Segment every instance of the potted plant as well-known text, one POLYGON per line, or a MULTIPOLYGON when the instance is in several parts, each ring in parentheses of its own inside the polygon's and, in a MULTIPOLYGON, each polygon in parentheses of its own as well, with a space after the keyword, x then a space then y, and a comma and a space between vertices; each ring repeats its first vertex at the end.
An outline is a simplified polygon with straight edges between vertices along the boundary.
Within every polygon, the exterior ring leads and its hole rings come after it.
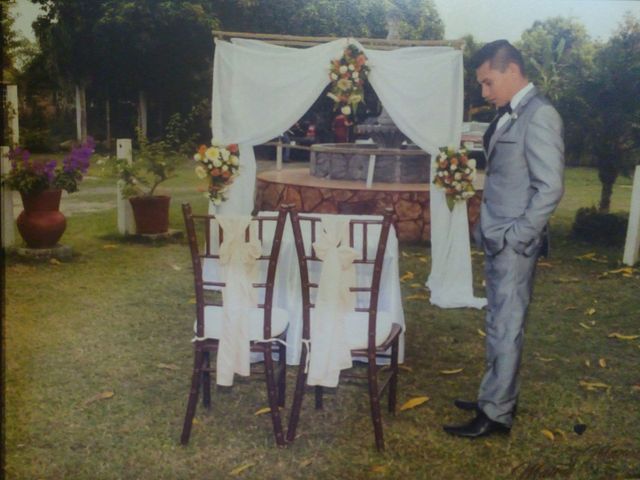
POLYGON ((169 149, 165 142, 160 141, 151 143, 146 137, 138 132, 138 150, 134 156, 134 161, 130 163, 125 159, 118 159, 112 160, 113 167, 123 185, 122 192, 123 197, 129 199, 133 212, 137 234, 157 234, 166 233, 169 228, 169 218, 170 196, 156 193, 160 184, 173 177, 179 157, 169 149))
POLYGON ((60 164, 55 160, 45 160, 39 161, 32 159, 28 150, 17 147, 10 151, 11 170, 3 177, 4 186, 20 193, 24 209, 17 218, 18 230, 29 248, 53 248, 66 230, 66 220, 59 208, 62 190, 72 193, 78 191, 78 185, 83 179, 89 167, 89 160, 96 144, 90 136, 85 142, 73 146, 70 152, 60 164))

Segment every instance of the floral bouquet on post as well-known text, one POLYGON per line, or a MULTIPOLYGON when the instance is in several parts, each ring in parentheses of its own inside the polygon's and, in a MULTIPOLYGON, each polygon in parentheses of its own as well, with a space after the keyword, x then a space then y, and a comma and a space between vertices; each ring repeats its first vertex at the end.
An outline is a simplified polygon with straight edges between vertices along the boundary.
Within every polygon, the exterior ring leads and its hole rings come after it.
POLYGON ((205 195, 217 206, 227 199, 225 194, 235 178, 238 174, 239 167, 238 148, 237 144, 232 144, 225 146, 214 142, 210 148, 204 145, 199 146, 198 152, 194 155, 194 159, 197 163, 195 170, 197 176, 201 179, 208 179, 209 183, 205 195))
POLYGON ((457 149, 453 147, 440 147, 440 153, 437 158, 437 166, 433 183, 445 191, 448 208, 452 211, 456 201, 465 201, 476 193, 473 184, 476 172, 476 163, 474 159, 469 159, 465 149, 457 149))
POLYGON ((359 49, 356 45, 350 44, 344 51, 342 57, 331 61, 330 70, 331 89, 327 96, 335 102, 334 110, 340 108, 341 113, 348 116, 355 112, 359 103, 364 100, 363 86, 367 78, 368 73, 370 69, 367 59, 363 51, 359 49))

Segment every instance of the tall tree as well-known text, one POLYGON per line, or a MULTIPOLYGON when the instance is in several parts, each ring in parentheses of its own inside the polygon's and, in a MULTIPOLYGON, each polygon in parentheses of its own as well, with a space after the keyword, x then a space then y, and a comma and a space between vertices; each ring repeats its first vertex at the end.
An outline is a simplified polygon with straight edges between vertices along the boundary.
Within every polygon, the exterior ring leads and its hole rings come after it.
POLYGON ((640 162, 640 20, 630 14, 625 17, 617 32, 596 55, 596 71, 582 83, 582 95, 588 99, 589 113, 583 119, 597 162, 599 176, 602 186, 599 208, 605 212, 609 211, 613 186, 619 174, 628 174, 632 166, 640 162))

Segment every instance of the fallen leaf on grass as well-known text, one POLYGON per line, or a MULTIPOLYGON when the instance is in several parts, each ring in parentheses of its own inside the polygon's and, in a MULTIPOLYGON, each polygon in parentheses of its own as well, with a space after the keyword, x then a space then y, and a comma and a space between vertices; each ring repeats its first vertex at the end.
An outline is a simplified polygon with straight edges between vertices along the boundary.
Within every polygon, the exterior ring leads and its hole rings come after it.
POLYGON ((425 256, 421 256, 417 258, 419 259, 418 260, 423 263, 427 263, 427 258, 425 256))
POLYGON ((118 245, 114 244, 106 244, 101 247, 106 250, 111 249, 117 249, 118 247, 118 245))
POLYGON ((410 285, 410 287, 415 288, 424 288, 424 285, 418 283, 414 283, 410 285))
POLYGON ((409 372, 413 372, 413 369, 409 366, 401 364, 397 366, 399 367, 398 368, 409 372))
POLYGON ((554 432, 562 437, 563 440, 566 440, 567 438, 566 434, 563 430, 559 429, 554 429, 554 432))
POLYGON ((230 471, 229 474, 232 476, 237 476, 241 473, 249 468, 253 467, 256 464, 253 462, 248 462, 230 471))
POLYGON ((537 265, 538 267, 549 268, 553 267, 554 266, 550 263, 546 262, 538 262, 537 265))
POLYGON ((456 369, 444 370, 440 370, 440 373, 446 375, 451 375, 461 373, 463 370, 463 368, 458 368, 456 369))
POLYGON ((371 472, 374 473, 386 473, 388 468, 388 466, 386 465, 380 465, 372 467, 371 472))
POLYGON ((554 358, 543 357, 539 356, 538 359, 539 360, 543 362, 551 362, 555 360, 554 358))
POLYGON ((582 322, 579 322, 579 325, 583 328, 590 331, 591 327, 582 322))
POLYGON ((585 314, 589 316, 590 316, 596 313, 596 309, 592 307, 586 310, 585 309, 585 314))
POLYGON ((428 295, 424 294, 416 294, 412 295, 405 297, 405 300, 426 300, 428 299, 428 295))
POLYGON ((83 405, 86 406, 97 401, 108 399, 112 398, 114 396, 114 392, 112 391, 105 391, 97 394, 89 398, 83 402, 83 405))
POLYGON ((406 257, 410 257, 410 255, 403 251, 401 253, 402 256, 406 258, 406 257))
POLYGON ((486 334, 482 329, 478 328, 477 331, 478 334, 482 337, 486 337, 486 334))
POLYGON ((407 271, 405 274, 400 277, 400 281, 403 282, 407 281, 408 280, 412 280, 414 277, 414 273, 411 271, 407 271))
POLYGON ((313 460, 311 459, 306 459, 300 462, 300 467, 306 467, 312 464, 313 462, 313 460))
POLYGON ((267 413, 268 413, 272 410, 271 409, 270 407, 265 407, 258 410, 253 414, 256 416, 261 415, 267 413))
POLYGON ((50 264, 55 265, 60 265, 61 263, 60 261, 54 258, 51 258, 49 262, 50 264))
POLYGON ((591 367, 591 363, 590 360, 586 359, 588 360, 584 360, 586 361, 584 362, 587 367, 591 367))
POLYGON ((541 430, 541 432, 545 437, 551 441, 553 441, 555 440, 555 436, 553 432, 547 429, 545 429, 541 430))
POLYGON ((621 340, 633 340, 639 338, 640 338, 640 335, 624 335, 620 333, 616 332, 615 332, 608 334, 608 338, 613 338, 621 340))
POLYGON ((596 254, 595 252, 591 252, 578 256, 574 257, 579 260, 589 260, 593 258, 595 258, 596 254))
POLYGON ((590 391, 595 391, 599 389, 604 389, 608 390, 612 387, 602 382, 590 382, 582 380, 579 380, 579 385, 586 389, 590 391))
POLYGON ((420 397, 415 397, 409 400, 402 405, 399 410, 402 411, 409 410, 407 409, 412 409, 426 402, 430 399, 428 396, 418 396, 420 397))
POLYGON ((560 277, 556 279, 555 278, 554 283, 578 283, 582 281, 578 278, 574 277, 560 277))
POLYGON ((607 367, 607 363, 605 359, 606 358, 600 358, 598 362, 598 363, 601 368, 605 368, 607 367))
POLYGON ((568 306, 564 308, 564 311, 577 310, 577 307, 575 306, 568 306))
POLYGON ((173 264, 171 264, 170 267, 176 271, 180 271, 181 269, 181 267, 177 265, 173 264))
POLYGON ((170 364, 158 363, 156 366, 159 368, 163 369, 172 370, 179 370, 179 368, 178 366, 174 364, 170 364))
POLYGON ((619 269, 613 270, 604 273, 613 274, 615 274, 620 273, 624 275, 624 274, 631 275, 635 272, 634 271, 633 267, 624 267, 619 269))

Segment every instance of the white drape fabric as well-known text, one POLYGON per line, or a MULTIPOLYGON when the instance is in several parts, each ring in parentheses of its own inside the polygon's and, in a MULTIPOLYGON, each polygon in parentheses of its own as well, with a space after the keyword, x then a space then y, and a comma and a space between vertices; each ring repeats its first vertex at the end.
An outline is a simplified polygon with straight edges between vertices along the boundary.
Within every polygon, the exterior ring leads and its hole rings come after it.
MULTIPOLYGON (((255 182, 255 160, 253 147, 281 135, 307 111, 329 82, 329 64, 332 59, 339 58, 347 44, 354 43, 364 51, 371 67, 369 81, 395 124, 413 142, 432 156, 432 165, 440 147, 460 144, 463 106, 463 77, 462 52, 450 47, 411 47, 388 51, 366 49, 353 39, 341 39, 304 49, 277 46, 256 40, 233 39, 233 43, 216 40, 213 76, 212 125, 213 137, 224 143, 238 143, 240 147, 240 172, 229 192, 229 200, 214 209, 219 213, 249 214, 254 208, 255 182)), ((480 299, 473 298, 466 208, 449 211, 442 192, 432 187, 430 207, 432 238, 432 256, 436 258, 427 284, 431 290, 431 302, 440 306, 478 306, 480 299), (460 285, 468 286, 461 295, 460 285)))
POLYGON ((348 313, 354 309, 356 301, 355 293, 348 290, 356 285, 356 274, 353 262, 357 256, 357 252, 349 246, 348 220, 341 218, 324 218, 321 223, 322 227, 313 246, 318 257, 323 260, 315 305, 315 311, 311 325, 311 345, 307 385, 317 385, 329 387, 337 387, 340 371, 351 367, 352 362, 349 344, 346 334, 345 320, 348 313))
POLYGON ((261 243, 255 238, 245 243, 245 232, 251 221, 251 216, 225 216, 221 215, 217 217, 223 232, 223 243, 219 246, 220 264, 223 270, 223 279, 227 285, 222 289, 223 303, 223 318, 217 358, 217 385, 232 386, 235 373, 244 376, 250 375, 249 313, 258 303, 256 291, 251 285, 257 281, 258 267, 256 260, 261 254, 261 243))

